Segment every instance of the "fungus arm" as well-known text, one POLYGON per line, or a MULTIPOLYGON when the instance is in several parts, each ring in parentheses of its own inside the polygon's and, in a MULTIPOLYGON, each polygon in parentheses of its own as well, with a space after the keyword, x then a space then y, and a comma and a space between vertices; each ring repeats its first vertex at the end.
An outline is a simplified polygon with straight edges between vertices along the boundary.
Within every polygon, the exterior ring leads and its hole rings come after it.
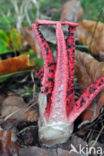
POLYGON ((72 111, 69 116, 69 122, 72 122, 73 123, 76 118, 90 105, 94 98, 104 87, 104 77, 99 78, 101 79, 96 80, 96 82, 90 85, 81 96, 76 102, 76 103, 72 111))
POLYGON ((37 23, 32 25, 34 33, 39 43, 40 47, 41 48, 44 61, 44 72, 42 80, 42 84, 41 91, 45 94, 47 95, 48 94, 52 92, 53 84, 53 82, 49 80, 53 80, 54 79, 55 63, 54 58, 51 51, 49 46, 48 43, 47 43, 39 29, 39 24, 37 21, 37 23))

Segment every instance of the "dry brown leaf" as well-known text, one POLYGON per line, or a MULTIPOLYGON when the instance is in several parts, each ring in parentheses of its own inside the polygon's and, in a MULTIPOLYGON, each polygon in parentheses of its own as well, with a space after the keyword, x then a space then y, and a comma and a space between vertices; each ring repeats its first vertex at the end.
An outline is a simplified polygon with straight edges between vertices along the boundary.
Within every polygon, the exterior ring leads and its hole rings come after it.
POLYGON ((26 117, 27 121, 32 122, 37 121, 39 116, 39 113, 37 109, 30 109, 30 110, 26 112, 26 117))
POLYGON ((55 25, 48 26, 44 25, 40 25, 40 27, 39 28, 45 39, 49 42, 53 44, 56 44, 56 29, 55 25))
POLYGON ((23 98, 20 97, 15 95, 10 95, 12 96, 8 96, 3 102, 1 108, 1 115, 4 120, 5 121, 9 119, 10 120, 14 120, 14 119, 18 121, 26 121, 33 122, 38 120, 38 110, 36 109, 28 109, 28 105, 26 105, 26 104, 23 99, 23 98))
POLYGON ((35 67, 34 63, 32 66, 29 62, 29 55, 25 56, 20 56, 12 58, 7 59, 2 61, 0 61, 0 76, 3 75, 11 73, 20 71, 28 69, 34 69, 35 67))
MULTIPOLYGON (((75 74, 78 80, 80 87, 81 93, 92 83, 96 81, 96 79, 101 78, 99 77, 104 76, 104 62, 100 62, 95 59, 90 55, 83 52, 76 51, 76 59, 75 74)), ((83 114, 83 120, 93 120, 99 115, 99 111, 102 107, 103 105, 104 107, 104 89, 100 94, 99 98, 94 98, 97 99, 93 101, 93 102, 83 114)))
POLYGON ((37 41, 35 37, 34 36, 33 31, 32 33, 32 28, 28 26, 27 26, 23 28, 22 31, 23 34, 28 43, 34 51, 36 55, 36 57, 40 58, 41 56, 41 51, 37 41))
POLYGON ((16 138, 14 133, 13 130, 7 130, 9 131, 1 129, 0 130, 0 156, 5 155, 19 156, 18 155, 18 146, 15 144, 16 138))
POLYGON ((104 54, 104 24, 100 22, 98 22, 98 23, 94 21, 84 20, 80 23, 79 22, 79 26, 76 28, 79 40, 79 42, 85 45, 89 45, 88 46, 91 52, 95 54, 100 54, 98 53, 103 52, 104 54))
POLYGON ((26 119, 26 115, 25 112, 27 108, 26 104, 25 103, 21 97, 14 95, 10 96, 9 96, 3 101, 1 109, 1 116, 5 119, 3 120, 11 119, 15 119, 20 120, 18 121, 24 120, 26 119))
POLYGON ((76 0, 71 0, 67 2, 63 5, 62 10, 61 16, 60 20, 63 21, 78 22, 78 20, 82 17, 83 13, 83 8, 81 6, 80 1, 76 0))

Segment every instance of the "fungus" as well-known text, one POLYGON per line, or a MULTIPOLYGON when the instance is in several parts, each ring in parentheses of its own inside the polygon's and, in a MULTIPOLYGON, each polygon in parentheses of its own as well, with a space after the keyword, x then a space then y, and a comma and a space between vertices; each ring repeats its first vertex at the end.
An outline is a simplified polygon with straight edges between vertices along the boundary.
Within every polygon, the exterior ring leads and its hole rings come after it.
POLYGON ((42 87, 41 88, 41 92, 39 95, 39 105, 40 117, 38 122, 39 128, 39 135, 40 141, 44 143, 45 144, 51 144, 51 145, 65 142, 73 132, 73 127, 75 119, 89 106, 94 98, 104 87, 104 77, 102 77, 95 82, 95 83, 90 85, 80 97, 76 102, 75 100, 74 85, 73 81, 74 77, 74 73, 75 51, 75 45, 74 28, 78 25, 76 24, 67 22, 55 21, 51 21, 37 20, 36 24, 31 25, 33 26, 33 30, 41 48, 44 61, 44 67, 40 69, 40 75, 42 87), (55 64, 54 58, 51 51, 49 46, 39 29, 39 25, 44 25, 42 24, 49 25, 56 25, 56 29, 57 51, 57 60, 55 64), (62 25, 69 25, 68 32, 69 30, 66 43, 65 40, 64 34, 62 29, 62 25))

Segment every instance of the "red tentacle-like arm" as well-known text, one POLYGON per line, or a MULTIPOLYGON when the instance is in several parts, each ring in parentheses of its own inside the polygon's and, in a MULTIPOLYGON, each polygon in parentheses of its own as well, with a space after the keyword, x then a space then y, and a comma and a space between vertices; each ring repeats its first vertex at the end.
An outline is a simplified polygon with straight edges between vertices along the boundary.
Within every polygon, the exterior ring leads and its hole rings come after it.
POLYGON ((66 100, 67 105, 66 110, 67 110, 67 114, 68 116, 70 112, 73 108, 75 104, 75 100, 74 99, 75 95, 74 86, 74 81, 73 83, 74 79, 74 75, 75 61, 75 39, 74 32, 74 28, 73 26, 69 26, 68 30, 69 30, 66 44, 67 48, 67 52, 68 66, 68 82, 67 97, 67 102, 66 100))
POLYGON ((39 79, 40 79, 40 80, 42 84, 42 80, 44 75, 44 67, 42 67, 35 72, 35 77, 39 79))
POLYGON ((47 43, 39 29, 39 24, 37 21, 37 23, 32 25, 35 35, 36 36, 39 43, 40 47, 41 48, 44 61, 44 74, 42 80, 42 85, 41 90, 44 94, 48 94, 52 92, 54 79, 55 63, 54 58, 51 51, 49 46, 48 43, 47 43))
POLYGON ((89 106, 94 98, 104 87, 104 77, 99 78, 101 79, 96 80, 96 82, 90 85, 81 96, 77 101, 72 111, 69 116, 69 122, 72 122, 73 123, 78 116, 89 106))
POLYGON ((52 94, 52 101, 50 113, 49 119, 48 119, 50 123, 54 121, 55 122, 62 121, 60 122, 65 121, 67 122, 66 109, 66 99, 67 91, 68 75, 68 62, 67 58, 66 47, 64 35, 62 30, 62 26, 60 22, 59 21, 56 25, 56 32, 57 48, 57 58, 56 69, 54 81, 55 81, 54 88, 52 94))

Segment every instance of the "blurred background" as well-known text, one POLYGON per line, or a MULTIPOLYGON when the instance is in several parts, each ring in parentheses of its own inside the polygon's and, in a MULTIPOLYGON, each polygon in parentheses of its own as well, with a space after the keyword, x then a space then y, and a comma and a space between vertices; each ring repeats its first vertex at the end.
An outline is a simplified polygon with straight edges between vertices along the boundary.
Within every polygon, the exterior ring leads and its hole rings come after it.
MULTIPOLYGON (((35 23, 36 19, 58 20, 64 21, 66 20, 72 22, 79 22, 83 20, 84 19, 103 22, 104 20, 104 11, 103 13, 104 1, 102 0, 97 1, 95 0, 68 0, 70 1, 64 0, 57 0, 59 1, 53 0, 46 0, 48 1, 42 0, 1 0, 0 3, 0 56, 4 54, 7 54, 13 52, 19 52, 19 53, 23 51, 35 50, 36 51, 38 49, 34 49, 32 43, 29 43, 31 39, 31 37, 29 38, 31 26, 32 23, 35 23)), ((39 52, 35 52, 35 53, 39 58, 41 54, 36 54, 39 52)), ((51 43, 51 37, 49 40, 51 43)), ((17 54, 15 53, 15 55, 19 55, 17 54)))

